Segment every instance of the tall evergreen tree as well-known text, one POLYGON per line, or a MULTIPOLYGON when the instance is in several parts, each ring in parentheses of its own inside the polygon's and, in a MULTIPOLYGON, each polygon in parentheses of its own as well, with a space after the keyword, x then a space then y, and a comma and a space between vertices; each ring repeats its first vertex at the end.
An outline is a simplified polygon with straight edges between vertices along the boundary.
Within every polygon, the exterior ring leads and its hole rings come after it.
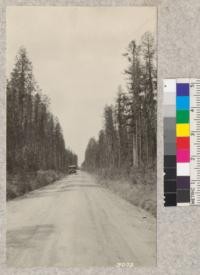
POLYGON ((123 55, 126 59, 128 63, 127 67, 124 71, 126 77, 127 85, 125 92, 119 85, 117 97, 114 107, 110 106, 106 106, 104 110, 104 126, 100 133, 97 141, 90 141, 86 150, 84 166, 87 170, 89 162, 91 167, 92 162, 94 171, 108 170, 122 170, 130 171, 130 169, 150 166, 155 165, 156 153, 156 80, 155 57, 155 48, 153 35, 148 31, 141 37, 141 43, 137 45, 135 40, 130 42, 126 51, 123 55), (91 151, 96 153, 91 153, 91 151))
POLYGON ((67 165, 73 164, 77 165, 77 156, 70 151, 65 149, 65 144, 61 127, 58 120, 57 121, 49 111, 49 101, 48 97, 43 95, 41 91, 38 87, 34 79, 32 65, 27 56, 26 50, 24 48, 20 48, 16 58, 16 62, 10 77, 7 83, 7 171, 11 174, 37 171, 38 169, 45 170, 53 169, 59 171, 67 171, 67 165))

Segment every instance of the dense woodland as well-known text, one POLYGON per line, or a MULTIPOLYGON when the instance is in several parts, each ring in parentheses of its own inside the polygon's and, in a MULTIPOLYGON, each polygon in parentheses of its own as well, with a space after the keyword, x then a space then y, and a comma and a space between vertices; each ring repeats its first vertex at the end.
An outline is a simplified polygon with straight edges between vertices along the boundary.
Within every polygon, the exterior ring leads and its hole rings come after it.
POLYGON ((55 118, 49 110, 49 100, 47 96, 43 95, 34 78, 33 73, 32 65, 27 56, 26 50, 22 47, 17 54, 16 61, 7 84, 7 172, 9 175, 22 174, 30 172, 35 172, 39 170, 52 170, 56 171, 67 172, 68 165, 73 164, 77 164, 77 156, 71 151, 65 148, 65 142, 63 136, 61 127, 57 118, 55 118))
POLYGON ((98 139, 91 138, 88 144, 85 154, 85 160, 83 164, 83 168, 89 171, 97 172, 101 174, 106 174, 110 176, 121 173, 129 174, 131 170, 140 168, 143 170, 150 168, 155 170, 156 164, 156 93, 157 86, 156 77, 156 68, 154 38, 150 32, 146 32, 142 37, 139 45, 134 41, 130 42, 127 49, 122 58, 126 58, 127 62, 127 68, 125 68, 124 73, 127 85, 123 90, 119 85, 116 101, 112 106, 105 106, 104 113, 104 122, 103 129, 100 130, 98 139))

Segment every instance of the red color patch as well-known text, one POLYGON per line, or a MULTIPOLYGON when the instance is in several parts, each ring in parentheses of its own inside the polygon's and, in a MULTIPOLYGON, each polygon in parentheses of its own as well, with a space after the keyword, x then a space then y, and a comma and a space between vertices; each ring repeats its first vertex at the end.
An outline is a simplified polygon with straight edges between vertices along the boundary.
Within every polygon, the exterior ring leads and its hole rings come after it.
POLYGON ((187 149, 185 148, 189 149, 190 147, 190 137, 177 137, 176 140, 176 148, 179 149, 184 149, 182 148, 187 149))

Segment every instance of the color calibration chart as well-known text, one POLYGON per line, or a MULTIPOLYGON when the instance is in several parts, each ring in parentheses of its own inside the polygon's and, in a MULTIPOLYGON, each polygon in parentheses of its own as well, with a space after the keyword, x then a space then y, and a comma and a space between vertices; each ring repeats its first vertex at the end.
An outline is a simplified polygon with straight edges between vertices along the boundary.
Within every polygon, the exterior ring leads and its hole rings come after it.
POLYGON ((165 206, 173 206, 196 205, 200 205, 200 79, 166 79, 163 81, 164 101, 164 188, 165 206))

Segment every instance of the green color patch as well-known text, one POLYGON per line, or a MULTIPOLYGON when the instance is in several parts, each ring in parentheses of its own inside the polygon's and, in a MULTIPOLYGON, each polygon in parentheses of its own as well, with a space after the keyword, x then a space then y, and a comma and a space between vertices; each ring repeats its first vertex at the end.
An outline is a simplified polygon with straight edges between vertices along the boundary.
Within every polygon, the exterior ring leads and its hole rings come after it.
POLYGON ((176 112, 176 123, 189 123, 189 111, 187 110, 180 110, 176 112))

